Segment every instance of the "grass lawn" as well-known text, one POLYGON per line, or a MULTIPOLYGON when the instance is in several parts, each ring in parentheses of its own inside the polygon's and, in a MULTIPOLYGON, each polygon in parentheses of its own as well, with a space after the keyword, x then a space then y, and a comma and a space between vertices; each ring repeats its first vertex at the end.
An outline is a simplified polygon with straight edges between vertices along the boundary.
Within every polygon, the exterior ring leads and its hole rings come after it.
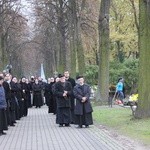
POLYGON ((133 139, 136 139, 141 141, 146 144, 150 145, 150 119, 142 119, 138 120, 132 119, 131 112, 130 108, 116 108, 94 107, 93 117, 96 122, 100 124, 104 125, 108 127, 110 127, 118 131, 118 132, 130 137, 133 139))

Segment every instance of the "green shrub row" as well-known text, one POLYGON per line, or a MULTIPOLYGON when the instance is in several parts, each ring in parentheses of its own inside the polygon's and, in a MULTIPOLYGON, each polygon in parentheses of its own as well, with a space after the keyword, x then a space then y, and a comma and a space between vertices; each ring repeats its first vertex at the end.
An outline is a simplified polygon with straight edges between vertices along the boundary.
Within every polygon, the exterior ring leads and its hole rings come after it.
MULTIPOLYGON (((138 76, 138 68, 139 60, 137 59, 127 59, 122 63, 121 63, 117 61, 112 61, 110 62, 109 79, 110 86, 112 85, 116 85, 119 77, 123 77, 125 81, 125 86, 126 92, 130 94, 131 92, 135 92, 137 90, 138 76)), ((90 65, 86 66, 86 71, 85 75, 87 83, 91 85, 97 85, 98 81, 98 66, 96 65, 90 65)))

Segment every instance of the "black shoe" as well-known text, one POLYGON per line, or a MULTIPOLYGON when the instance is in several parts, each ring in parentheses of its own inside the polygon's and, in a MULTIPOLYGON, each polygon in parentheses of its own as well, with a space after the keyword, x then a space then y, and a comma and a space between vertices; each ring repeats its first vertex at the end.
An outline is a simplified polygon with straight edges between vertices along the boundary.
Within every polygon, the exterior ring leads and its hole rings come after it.
POLYGON ((85 125, 85 128, 89 128, 89 125, 85 125))
POLYGON ((10 126, 16 126, 14 124, 10 124, 10 126))
POLYGON ((2 135, 6 135, 6 133, 2 131, 2 135))
POLYGON ((2 131, 0 131, 0 135, 6 135, 6 133, 2 131))
POLYGON ((82 128, 82 125, 78 125, 77 128, 82 128))
POLYGON ((63 124, 59 124, 59 127, 63 127, 63 124))
POLYGON ((65 124, 66 127, 70 127, 70 124, 65 124))

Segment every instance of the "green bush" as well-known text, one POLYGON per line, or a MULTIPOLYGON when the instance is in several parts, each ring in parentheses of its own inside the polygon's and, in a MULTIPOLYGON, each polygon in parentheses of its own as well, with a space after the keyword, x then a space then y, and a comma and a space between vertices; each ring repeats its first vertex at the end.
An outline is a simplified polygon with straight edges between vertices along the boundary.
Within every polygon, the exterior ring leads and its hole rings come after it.
POLYGON ((138 59, 128 59, 126 60, 122 63, 116 62, 118 61, 112 62, 110 62, 110 82, 111 84, 115 84, 116 86, 117 82, 117 81, 119 77, 123 77, 125 80, 125 86, 127 93, 131 93, 130 92, 135 90, 136 87, 137 89, 138 75, 138 61, 139 63, 138 59))
POLYGON ((90 65, 86 66, 86 73, 85 74, 86 82, 91 85, 97 85, 98 81, 98 66, 96 65, 90 65))
MULTIPOLYGON (((137 88, 138 76, 138 59, 126 59, 123 63, 117 62, 119 61, 114 61, 110 62, 110 70, 109 79, 110 85, 116 85, 119 77, 123 77, 125 80, 125 88, 127 93, 129 93, 137 88)), ((98 81, 98 66, 96 65, 89 65, 87 66, 86 67, 86 71, 85 75, 86 79, 86 82, 91 85, 97 85, 98 81)))

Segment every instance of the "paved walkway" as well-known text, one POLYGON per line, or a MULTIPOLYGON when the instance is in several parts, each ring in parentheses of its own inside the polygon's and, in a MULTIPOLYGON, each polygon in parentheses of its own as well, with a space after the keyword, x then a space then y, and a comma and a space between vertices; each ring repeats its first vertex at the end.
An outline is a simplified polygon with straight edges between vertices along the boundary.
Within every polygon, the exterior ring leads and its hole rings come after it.
MULTIPOLYGON (((31 108, 27 117, 25 117, 18 121, 15 127, 9 127, 9 131, 8 129, 7 134, 8 135, 0 136, 0 150, 124 150, 129 150, 130 149, 126 147, 120 144, 120 142, 115 140, 108 134, 102 130, 98 129, 95 125, 90 126, 90 128, 86 128, 78 129, 75 125, 71 125, 71 127, 59 127, 55 123, 55 115, 47 113, 47 107, 45 106, 40 109, 31 108)), ((132 149, 132 150, 135 148, 129 148, 132 149)))

